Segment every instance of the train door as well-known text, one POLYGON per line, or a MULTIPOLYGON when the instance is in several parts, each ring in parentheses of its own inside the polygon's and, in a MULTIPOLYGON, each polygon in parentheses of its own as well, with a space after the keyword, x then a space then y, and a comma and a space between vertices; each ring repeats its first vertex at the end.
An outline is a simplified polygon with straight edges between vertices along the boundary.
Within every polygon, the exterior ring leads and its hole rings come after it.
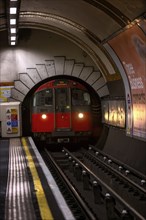
POLYGON ((56 88, 55 91, 55 130, 58 131, 67 131, 71 130, 71 106, 70 93, 70 89, 68 88, 56 88))

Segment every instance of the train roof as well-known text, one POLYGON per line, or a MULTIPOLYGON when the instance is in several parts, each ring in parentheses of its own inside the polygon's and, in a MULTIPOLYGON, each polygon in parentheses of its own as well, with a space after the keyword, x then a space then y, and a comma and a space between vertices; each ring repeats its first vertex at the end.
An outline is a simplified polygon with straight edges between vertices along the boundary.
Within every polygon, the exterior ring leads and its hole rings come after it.
POLYGON ((52 80, 46 83, 45 83, 39 87, 36 91, 36 92, 47 89, 48 88, 64 88, 68 87, 73 88, 77 88, 85 90, 87 90, 85 86, 84 86, 80 83, 72 80, 64 79, 59 79, 55 80, 52 80))

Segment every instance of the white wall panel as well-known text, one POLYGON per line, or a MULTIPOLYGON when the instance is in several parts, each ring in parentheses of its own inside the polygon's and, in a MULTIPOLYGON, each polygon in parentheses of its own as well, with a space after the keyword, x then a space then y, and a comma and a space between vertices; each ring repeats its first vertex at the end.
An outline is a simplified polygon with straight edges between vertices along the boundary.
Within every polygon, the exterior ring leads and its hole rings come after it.
POLYGON ((84 65, 81 63, 76 63, 75 65, 74 63, 74 67, 73 70, 72 75, 76 77, 80 77, 79 76, 82 70, 84 65))
POLYGON ((72 72, 74 65, 74 60, 65 60, 64 73, 64 75, 71 75, 72 73, 72 72))
POLYGON ((46 67, 49 77, 56 75, 55 71, 55 67, 54 60, 46 60, 46 67))
POLYGON ((46 65, 44 64, 36 64, 36 67, 39 74, 42 80, 48 78, 48 73, 47 72, 46 65))
POLYGON ((22 102, 25 96, 25 95, 20 92, 14 88, 13 88, 11 92, 11 95, 13 99, 18 100, 22 102))
POLYGON ((65 57, 55 57, 55 65, 56 75, 63 75, 64 71, 64 67, 65 57))
POLYGON ((81 79, 86 81, 86 80, 93 71, 93 67, 84 67, 82 70, 81 75, 80 73, 80 77, 81 79))
POLYGON ((101 77, 91 86, 96 90, 97 90, 102 87, 105 83, 105 81, 103 77, 101 77))
POLYGON ((99 96, 101 97, 109 95, 109 91, 107 86, 106 85, 104 86, 97 91, 99 96))
POLYGON ((31 89, 35 84, 32 80, 27 74, 28 73, 20 73, 20 79, 27 87, 31 89))
POLYGON ((28 93, 29 89, 29 88, 20 81, 14 81, 14 87, 18 90, 25 95, 28 93))
POLYGON ((41 81, 41 79, 38 72, 36 68, 27 68, 27 73, 30 77, 35 83, 36 84, 41 81))
POLYGON ((99 79, 101 75, 99 71, 94 71, 94 73, 93 71, 89 77, 86 82, 90 84, 91 85, 94 83, 96 83, 94 82, 98 80, 96 79, 99 79))

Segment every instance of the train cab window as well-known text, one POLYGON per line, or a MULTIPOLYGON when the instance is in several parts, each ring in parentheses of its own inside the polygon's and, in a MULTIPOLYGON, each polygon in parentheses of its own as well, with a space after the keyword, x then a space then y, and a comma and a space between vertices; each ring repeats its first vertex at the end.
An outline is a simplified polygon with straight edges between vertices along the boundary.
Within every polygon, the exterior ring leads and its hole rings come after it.
POLYGON ((85 105, 90 105, 91 103, 90 96, 88 92, 84 92, 83 94, 84 102, 85 105))
POLYGON ((52 89, 49 89, 41 91, 36 94, 35 94, 33 102, 33 106, 44 106, 53 105, 53 94, 52 89))
POLYGON ((52 89, 48 89, 46 90, 45 99, 45 105, 50 105, 48 106, 53 105, 53 94, 52 89))
POLYGON ((69 107, 69 100, 68 89, 66 88, 57 88, 56 91, 56 106, 65 107, 65 109, 68 105, 69 107))
POLYGON ((78 89, 73 89, 72 92, 72 105, 75 105, 73 106, 78 105, 90 105, 91 102, 89 93, 85 91, 78 89))

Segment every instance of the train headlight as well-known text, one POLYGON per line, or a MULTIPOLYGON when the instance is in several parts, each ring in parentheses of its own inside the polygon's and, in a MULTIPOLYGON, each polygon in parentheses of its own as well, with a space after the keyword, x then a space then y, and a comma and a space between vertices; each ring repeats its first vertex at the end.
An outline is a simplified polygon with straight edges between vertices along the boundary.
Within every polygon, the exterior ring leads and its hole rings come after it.
POLYGON ((79 113, 78 116, 80 119, 84 117, 84 114, 83 113, 79 113))
POLYGON ((45 114, 43 114, 41 115, 42 119, 46 119, 47 117, 47 115, 45 114))

